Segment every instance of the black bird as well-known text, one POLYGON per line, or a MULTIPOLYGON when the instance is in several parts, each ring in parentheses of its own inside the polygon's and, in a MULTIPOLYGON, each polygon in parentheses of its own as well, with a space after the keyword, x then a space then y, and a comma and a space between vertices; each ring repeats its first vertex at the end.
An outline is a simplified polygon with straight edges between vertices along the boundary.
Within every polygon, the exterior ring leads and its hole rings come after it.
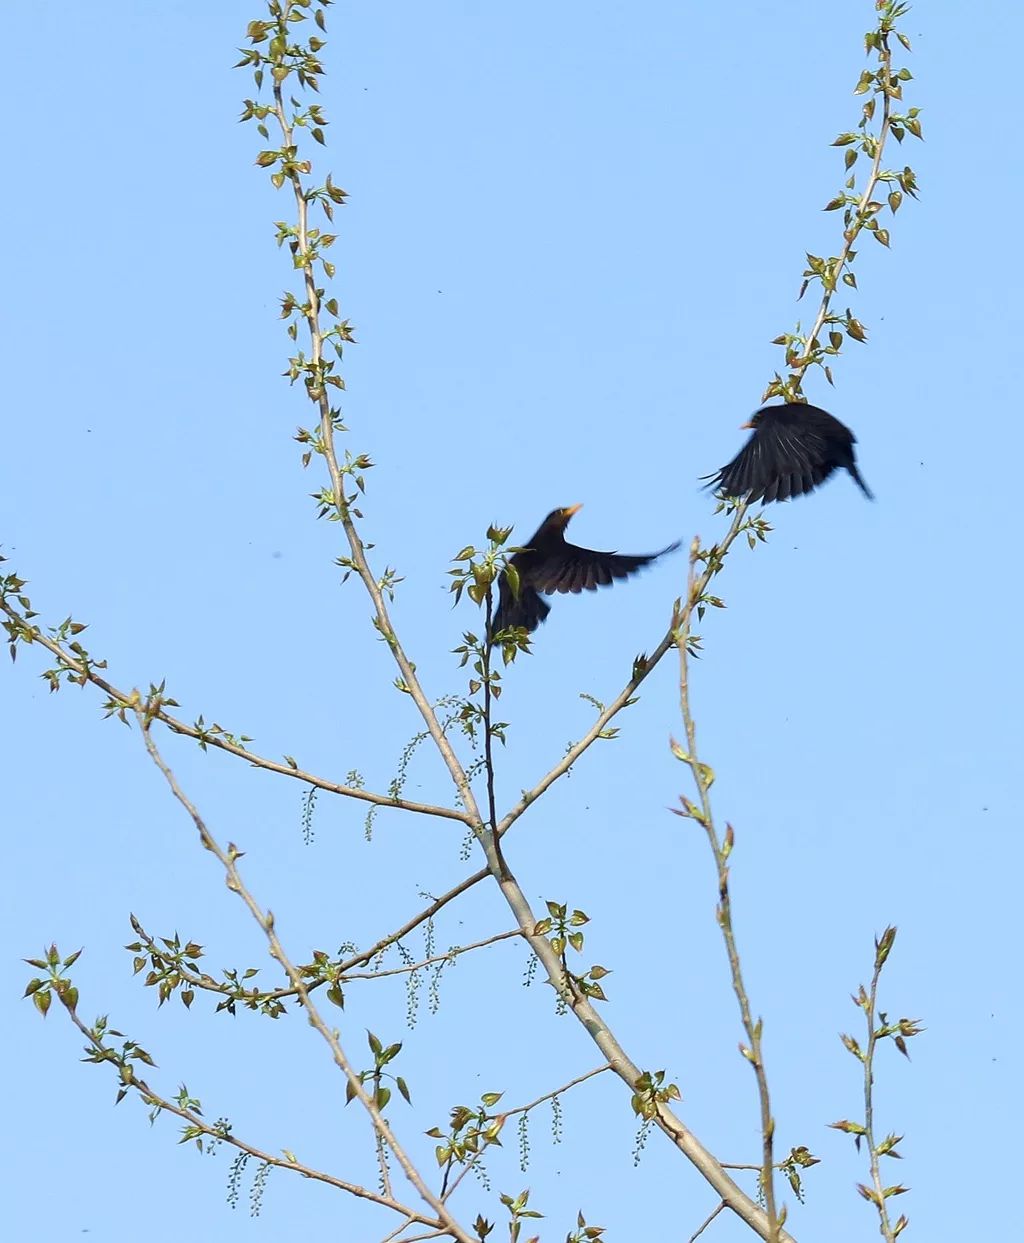
POLYGON ((569 521, 582 506, 578 504, 552 510, 524 548, 512 556, 510 563, 518 573, 519 589, 517 594, 504 572, 499 581, 499 604, 491 626, 491 637, 507 627, 523 627, 529 632, 534 631, 550 612, 550 606, 539 593, 577 593, 613 583, 613 579, 623 579, 680 545, 678 541, 655 553, 644 555, 629 555, 585 549, 566 542, 564 533, 569 521))
POLYGON ((869 500, 874 498, 857 470, 853 445, 857 440, 851 430, 823 409, 803 402, 761 407, 743 427, 752 429, 753 433, 737 456, 709 479, 708 487, 719 488, 728 495, 752 502, 782 501, 811 492, 838 468, 845 468, 869 500))

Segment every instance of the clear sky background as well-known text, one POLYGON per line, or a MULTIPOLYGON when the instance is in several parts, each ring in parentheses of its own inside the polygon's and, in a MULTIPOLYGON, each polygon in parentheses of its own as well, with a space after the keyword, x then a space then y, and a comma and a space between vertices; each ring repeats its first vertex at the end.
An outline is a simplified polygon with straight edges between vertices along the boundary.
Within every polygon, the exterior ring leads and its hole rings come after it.
MULTIPOLYGON (((704 757, 717 768, 716 812, 737 827, 732 886, 750 991, 764 1022, 781 1151, 805 1143, 821 1158, 790 1221, 797 1238, 838 1243, 877 1237, 873 1214, 854 1192, 867 1164, 828 1122, 859 1113, 860 1070, 836 1036, 860 1025, 848 995, 869 975, 873 933, 899 924, 882 1005, 925 1022, 909 1064, 887 1049, 879 1062, 879 1130, 903 1132, 910 1238, 1005 1237, 1017 1212, 1020 999, 1019 538, 1013 509, 1019 440, 1020 5, 918 3, 905 23, 927 142, 906 144, 923 191, 893 222, 891 252, 864 240, 853 307, 871 336, 838 361, 834 392, 812 374, 807 393, 855 428, 870 505, 844 474, 811 499, 773 508, 771 543, 730 560, 693 687, 704 757)), ((804 252, 833 253, 840 221, 820 210, 842 182, 834 135, 853 126, 871 4, 495 4, 336 6, 322 94, 331 146, 312 158, 352 195, 338 219, 338 295, 359 336, 345 361, 350 448, 373 455, 363 533, 403 576, 393 616, 432 696, 463 690, 452 649, 477 618, 446 595, 448 559, 498 519, 524 538, 554 505, 585 502, 571 532, 583 544, 638 553, 725 529, 696 480, 729 459, 781 353, 768 342, 794 325, 804 252)), ((187 716, 211 719, 336 780, 355 767, 383 790, 418 719, 400 695, 359 585, 338 583, 339 528, 317 522, 292 432, 310 410, 280 376, 288 351, 276 299, 294 280, 272 228, 293 209, 253 164, 259 136, 235 122, 252 79, 230 69, 258 3, 104 3, 13 6, 6 15, 8 126, 4 210, 6 428, 0 470, 0 539, 46 621, 73 613, 121 686, 165 678, 187 716)), ((163 1007, 131 977, 128 914, 207 945, 210 967, 263 965, 261 940, 130 731, 103 719, 92 690, 46 693, 39 654, 23 649, 0 683, 4 838, 2 996, 6 1052, 5 1233, 16 1241, 114 1243, 381 1237, 387 1229, 335 1192, 274 1172, 258 1220, 225 1204, 228 1156, 200 1157, 132 1100, 113 1108, 113 1076, 78 1062, 81 1040, 58 1012, 44 1023, 20 995, 41 946, 86 947, 77 969, 83 1016, 106 1013, 156 1057, 155 1084, 172 1093, 180 1081, 251 1141, 369 1181, 367 1127, 305 1024, 163 1007)), ((724 1160, 756 1160, 757 1104, 714 916, 715 886, 706 842, 667 809, 688 784, 666 741, 679 728, 674 665, 666 660, 624 718, 621 739, 593 750, 515 829, 506 850, 531 900, 563 899, 591 914, 586 960, 610 967, 608 1017, 637 1061, 679 1082, 684 1121, 724 1160)), ((458 829, 387 811, 367 844, 361 807, 320 797, 312 846, 302 842, 301 787, 167 738, 167 756, 216 833, 246 850, 246 875, 295 956, 374 940, 466 873, 458 829)), ((360 1059, 366 1026, 406 1044, 400 1059, 418 1109, 394 1108, 397 1133, 430 1163, 424 1129, 491 1089, 520 1104, 599 1063, 596 1050, 540 984, 523 990, 524 948, 508 942, 460 961, 410 1033, 402 984, 351 986, 340 1029, 360 1059)), ((494 1193, 532 1187, 546 1242, 563 1239, 580 1207, 615 1240, 685 1240, 716 1203, 712 1191, 656 1134, 635 1169, 629 1097, 609 1075, 566 1097, 563 1146, 535 1119, 529 1172, 492 1162, 494 1193)), ((686 572, 682 555, 599 597, 562 600, 506 683, 500 802, 536 780, 592 720, 580 691, 608 700, 662 633, 686 572)), ((512 926, 496 890, 481 887, 437 928, 442 948, 512 926)), ((448 801, 445 772, 426 750, 410 770, 410 796, 448 801)), ((468 1180, 461 1209, 495 1216, 495 1198, 468 1180)), ((722 1243, 750 1236, 721 1217, 706 1236, 722 1243)))

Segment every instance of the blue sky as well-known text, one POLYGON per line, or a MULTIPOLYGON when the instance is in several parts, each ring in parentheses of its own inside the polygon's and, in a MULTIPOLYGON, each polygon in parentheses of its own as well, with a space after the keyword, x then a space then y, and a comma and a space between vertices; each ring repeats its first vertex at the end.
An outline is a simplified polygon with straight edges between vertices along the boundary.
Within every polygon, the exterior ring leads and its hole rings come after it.
MULTIPOLYGON (((1015 1180, 1020 847, 1018 541, 1011 508, 1021 352, 1012 301, 1021 176, 1015 153, 1020 7, 992 2, 971 15, 953 3, 917 4, 904 25, 915 44, 907 101, 922 107, 927 142, 906 148, 923 190, 892 224, 892 251, 863 242, 854 308, 871 338, 839 360, 834 392, 812 375, 806 392, 855 428, 871 506, 844 475, 812 499, 774 508, 769 546, 736 553, 720 583, 729 610, 708 619, 693 688, 704 757, 716 767, 715 809, 737 827, 732 877, 737 926, 756 1009, 763 1014, 781 1149, 804 1143, 822 1158, 790 1220, 798 1239, 874 1238, 875 1222, 853 1189, 866 1167, 829 1121, 857 1114, 858 1068, 835 1037, 860 1019, 848 996, 869 973, 873 934, 894 921, 901 932, 883 984, 884 1008, 925 1022, 909 1063, 882 1056, 879 1127, 907 1134, 899 1169, 914 1238, 999 1235, 1011 1210, 975 1187, 1015 1180)), ((769 340, 794 325, 804 252, 831 253, 839 222, 820 211, 842 180, 833 136, 855 124, 866 0, 818 6, 806 21, 787 3, 501 6, 467 1, 334 8, 323 93, 331 146, 313 157, 352 197, 339 217, 337 293, 359 339, 346 357, 348 446, 373 456, 363 534, 404 575, 393 616, 433 696, 464 688, 452 649, 476 619, 446 596, 448 558, 497 519, 525 537, 554 505, 585 502, 571 532, 582 544, 640 552, 724 529, 695 480, 729 459, 779 357, 769 340)), ((338 528, 317 522, 292 432, 309 412, 280 376, 288 352, 276 300, 292 277, 272 230, 290 208, 253 165, 258 136, 235 122, 252 82, 229 68, 258 5, 106 2, 101 12, 41 3, 8 14, 13 135, 5 187, 8 417, 0 476, 0 541, 47 621, 74 613, 122 686, 165 678, 189 718, 202 714, 335 779, 356 767, 382 790, 417 723, 374 634, 358 584, 338 585, 338 528)), ((290 1239, 304 1230, 379 1238, 364 1214, 333 1193, 274 1173, 258 1220, 225 1204, 228 1161, 178 1147, 169 1121, 151 1127, 100 1070, 80 1065, 77 1033, 21 1001, 27 954, 86 946, 77 974, 85 1017, 103 1013, 153 1052, 168 1092, 181 1081, 252 1141, 366 1178, 366 1128, 305 1025, 162 1009, 131 980, 128 915, 207 944, 211 967, 263 965, 258 938, 130 731, 103 720, 93 691, 46 692, 38 655, 25 649, 3 678, 4 930, 0 985, 8 1043, 8 1221, 12 1239, 101 1241, 290 1239)), ((562 899, 590 913, 587 958, 611 967, 609 1019, 637 1060, 679 1082, 684 1120, 722 1160, 755 1159, 757 1107, 713 915, 715 888, 705 842, 668 810, 687 783, 666 742, 679 729, 674 668, 666 661, 608 742, 524 818, 505 848, 531 900, 562 899)), ((313 845, 302 843, 301 788, 168 739, 167 756, 215 831, 245 848, 248 879, 296 956, 374 940, 465 873, 458 829, 386 812, 366 843, 360 808, 320 797, 313 845)), ((497 1089, 519 1104, 598 1064, 597 1052, 538 985, 523 991, 524 950, 506 943, 461 961, 410 1033, 402 986, 351 987, 341 1032, 361 1053, 364 1026, 405 1044, 401 1060, 418 1108, 393 1117, 411 1145, 454 1104, 497 1089)), ((502 708, 512 726, 498 781, 503 803, 547 769, 592 718, 580 691, 608 700, 659 636, 686 574, 681 556, 597 598, 558 600, 530 658, 510 672, 502 708)), ((530 1171, 495 1163, 494 1190, 531 1188, 549 1240, 564 1238, 580 1207, 614 1239, 689 1237, 715 1197, 655 1135, 635 1169, 629 1101, 609 1076, 566 1098, 562 1147, 535 1120, 530 1171)), ((444 948, 511 926, 497 892, 480 889, 437 930, 444 948)), ((445 774, 425 751, 410 770, 410 796, 446 800, 445 774)), ((494 1197, 467 1186, 464 1214, 493 1213, 494 1197)), ((737 1222, 718 1220, 708 1238, 745 1239, 737 1222)))

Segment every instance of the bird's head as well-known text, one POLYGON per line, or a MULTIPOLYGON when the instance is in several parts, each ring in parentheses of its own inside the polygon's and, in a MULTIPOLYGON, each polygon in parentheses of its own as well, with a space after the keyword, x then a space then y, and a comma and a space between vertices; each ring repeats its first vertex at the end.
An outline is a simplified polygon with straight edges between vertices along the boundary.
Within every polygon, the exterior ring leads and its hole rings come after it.
POLYGON ((765 411, 760 409, 750 416, 748 421, 740 425, 740 430, 756 430, 760 425, 765 411))
POLYGON ((548 516, 546 523, 560 530, 564 530, 573 516, 582 508, 582 503, 557 509, 548 516))

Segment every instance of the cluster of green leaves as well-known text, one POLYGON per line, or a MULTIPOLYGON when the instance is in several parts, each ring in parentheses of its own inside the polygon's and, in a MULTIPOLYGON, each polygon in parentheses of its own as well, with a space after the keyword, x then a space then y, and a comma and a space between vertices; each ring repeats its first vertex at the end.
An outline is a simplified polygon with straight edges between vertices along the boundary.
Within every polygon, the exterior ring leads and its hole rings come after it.
POLYGON ((820 1163, 820 1159, 814 1156, 806 1146, 793 1147, 790 1153, 784 1160, 780 1162, 778 1167, 787 1179, 798 1200, 804 1202, 802 1179, 800 1171, 820 1163))
POLYGON ((453 579, 449 589, 455 596, 455 604, 459 603, 464 590, 478 607, 484 605, 491 587, 503 573, 514 593, 518 593, 520 584, 517 570, 510 562, 513 555, 522 550, 518 547, 504 547, 514 527, 503 528, 493 524, 488 527, 486 534, 488 545, 482 551, 469 544, 452 558, 457 567, 447 572, 453 579))
POLYGON ((583 1213, 579 1211, 577 1219, 577 1229, 566 1236, 566 1243, 590 1243, 594 1240, 598 1240, 604 1233, 606 1228, 598 1226, 588 1225, 583 1213))
POLYGON ((450 1170, 455 1164, 462 1165, 471 1160, 477 1162, 482 1151, 491 1145, 501 1146, 500 1134, 507 1116, 490 1112, 503 1096, 502 1092, 487 1092, 480 1097, 481 1103, 478 1109, 459 1104, 451 1108, 447 1134, 435 1125, 424 1133, 440 1142, 435 1147, 435 1154, 438 1166, 446 1169, 445 1184, 450 1170))
POLYGON ((62 959, 54 943, 45 952, 45 958, 24 960, 31 966, 47 973, 46 977, 33 977, 26 987, 23 997, 31 996, 36 1009, 45 1017, 49 1010, 54 996, 73 1014, 76 1010, 79 993, 66 972, 74 965, 81 953, 81 949, 62 959))
POLYGON ((666 1070, 643 1071, 635 1083, 631 1103, 634 1114, 646 1121, 653 1121, 658 1113, 658 1105, 681 1099, 680 1090, 675 1083, 665 1083, 666 1070))
MULTIPOLYGON (((402 1042, 397 1042, 385 1047, 380 1039, 373 1032, 367 1032, 368 1045, 374 1060, 373 1067, 358 1071, 356 1076, 362 1085, 371 1084, 374 1103, 378 1111, 383 1112, 392 1097, 392 1091, 383 1080, 391 1080, 407 1103, 411 1104, 411 1097, 405 1079, 384 1069, 396 1058, 402 1047, 402 1042)), ((346 1105, 355 1099, 356 1091, 353 1082, 349 1081, 346 1086, 346 1105)))
POLYGON ((234 1016, 240 1006, 276 1019, 287 1010, 285 1004, 276 991, 263 991, 255 983, 247 984, 259 975, 258 969, 224 969, 219 980, 209 975, 199 964, 205 953, 201 944, 191 940, 183 941, 177 933, 170 937, 154 938, 148 934, 135 915, 130 915, 132 927, 139 939, 124 946, 133 956, 133 969, 136 976, 149 967, 143 982, 146 987, 156 988, 159 1006, 176 993, 187 1010, 191 1008, 197 989, 208 991, 219 997, 216 1012, 225 1011, 234 1016))
MULTIPOLYGON (((530 1192, 524 1189, 516 1198, 504 1194, 500 1196, 501 1202, 510 1214, 509 1229, 510 1243, 519 1243, 523 1222, 528 1219, 542 1219, 544 1214, 528 1208, 530 1192)), ((601 1238, 605 1231, 604 1227, 588 1225, 583 1213, 578 1212, 576 1229, 566 1234, 566 1243, 590 1243, 601 1238)), ((493 1224, 478 1216, 474 1224, 478 1239, 485 1240, 494 1228, 493 1224)), ((539 1243, 539 1235, 534 1235, 523 1243, 539 1243)))
POLYGON ((840 354, 845 338, 858 342, 866 341, 866 328, 848 306, 842 313, 831 310, 831 298, 841 284, 856 290, 856 277, 850 267, 858 254, 852 247, 862 232, 870 233, 881 245, 889 247, 890 231, 880 221, 885 205, 894 217, 907 195, 917 197, 917 177, 910 165, 897 170, 880 167, 884 142, 889 133, 901 144, 907 132, 920 140, 923 136, 917 106, 897 113, 892 106, 903 102, 903 84, 913 77, 908 68, 893 69, 891 39, 894 35, 908 51, 911 41, 896 25, 910 7, 895 0, 878 0, 878 25, 865 34, 865 51, 876 58, 876 67, 862 71, 853 93, 859 96, 868 94, 856 129, 839 134, 832 145, 844 149, 844 185, 825 206, 825 212, 843 210, 843 247, 838 255, 824 257, 809 253, 799 295, 801 299, 812 284, 821 284, 823 308, 812 334, 803 333, 798 323, 794 331, 778 335, 772 342, 784 349, 788 375, 775 374, 763 397, 783 396, 787 401, 799 400, 805 371, 812 366, 821 367, 829 384, 834 383, 829 360, 840 354), (871 163, 862 189, 858 190, 855 166, 861 154, 871 163), (879 100, 882 104, 878 127, 872 128, 879 113, 879 100), (886 189, 885 202, 875 197, 886 189), (827 345, 819 336, 827 330, 827 345))
MULTIPOLYGON (((509 1232, 510 1243, 519 1243, 523 1220, 531 1219, 541 1219, 544 1215, 527 1207, 529 1200, 529 1190, 525 1190, 514 1198, 504 1194, 500 1196, 501 1203, 508 1209, 510 1215, 509 1232)), ((532 1236, 524 1243, 539 1243, 539 1236, 532 1236)))
POLYGON ((502 674, 492 666, 492 650, 501 650, 504 666, 511 664, 520 652, 530 652, 530 639, 524 627, 509 627, 492 635, 495 584, 504 576, 513 592, 518 594, 520 587, 519 575, 512 559, 521 548, 506 545, 513 528, 493 524, 486 529, 487 546, 481 550, 467 544, 453 559, 454 568, 447 572, 451 578, 450 590, 457 605, 464 591, 476 605, 484 610, 484 635, 478 636, 474 631, 464 631, 462 644, 453 649, 461 668, 470 666, 468 694, 461 702, 457 717, 461 730, 474 746, 482 733, 487 757, 491 738, 506 743, 507 722, 492 720, 490 703, 499 699, 502 693, 502 674))
MULTIPOLYGON (((205 751, 212 740, 219 739, 241 749, 246 749, 246 744, 253 741, 253 737, 228 731, 215 722, 207 727, 204 718, 201 714, 193 723, 196 740, 201 750, 205 751)), ((177 701, 163 696, 163 683, 158 687, 150 687, 150 697, 159 696, 161 707, 179 706, 177 701)))
POLYGON ((571 983, 582 994, 594 1000, 605 1001, 607 997, 599 981, 612 972, 602 966, 596 964, 583 974, 574 973, 568 966, 566 950, 570 948, 581 954, 585 943, 585 935, 580 929, 589 922, 589 917, 582 910, 574 909, 570 913, 566 904, 547 900, 546 905, 549 915, 538 921, 534 928, 534 935, 547 937, 553 950, 560 958, 563 970, 571 983))

